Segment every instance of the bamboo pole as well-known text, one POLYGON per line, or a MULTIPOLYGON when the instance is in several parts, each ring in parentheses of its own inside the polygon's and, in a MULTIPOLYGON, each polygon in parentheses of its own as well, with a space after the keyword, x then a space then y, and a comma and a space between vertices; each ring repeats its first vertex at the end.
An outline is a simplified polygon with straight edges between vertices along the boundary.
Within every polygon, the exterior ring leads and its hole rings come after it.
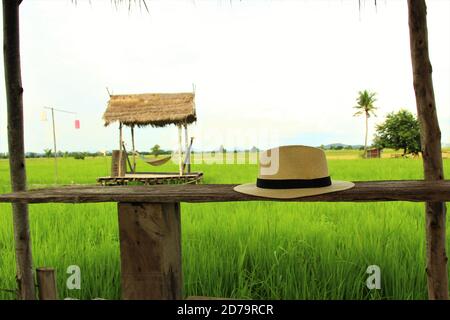
POLYGON ((367 148, 368 140, 368 121, 369 115, 366 111, 365 118, 365 139, 364 154, 363 158, 367 158, 367 152, 368 146, 367 148))
MULTIPOLYGON (((11 1, 3 0, 3 36, 4 66, 6 97, 7 102, 8 144, 11 185, 13 192, 26 190, 26 172, 24 151, 23 98, 23 91, 21 75, 20 50, 19 9, 20 1, 11 1)), ((16 263, 16 278, 21 299, 35 300, 35 294, 31 241, 29 226, 28 208, 27 204, 16 203, 12 204, 16 263)))
POLYGON ((55 122, 54 113, 54 109, 53 107, 51 108, 52 120, 53 139, 54 145, 54 156, 55 178, 55 184, 59 183, 58 182, 58 177, 57 158, 57 152, 56 137, 55 122))
POLYGON ((119 177, 122 176, 122 152, 123 146, 122 148, 123 139, 123 135, 122 124, 120 121, 119 126, 119 158, 118 163, 119 167, 118 168, 118 175, 119 177))
POLYGON ((134 125, 132 125, 131 128, 132 147, 133 157, 133 163, 132 172, 135 173, 136 169, 136 160, 135 147, 134 130, 134 125))
POLYGON ((181 176, 183 175, 182 160, 182 129, 180 124, 178 124, 178 144, 179 162, 179 175, 181 176))
POLYGON ((189 173, 191 172, 190 157, 189 139, 188 134, 188 130, 187 123, 184 124, 185 136, 185 156, 186 160, 185 162, 187 165, 187 172, 189 173))
POLYGON ((53 142, 54 146, 53 148, 54 152, 54 168, 55 180, 55 184, 59 183, 58 182, 58 174, 57 155, 57 145, 56 138, 55 111, 60 112, 73 114, 77 114, 74 112, 68 111, 66 110, 56 109, 52 107, 44 107, 45 109, 49 109, 51 110, 52 120, 53 142))
POLYGON ((51 268, 45 268, 41 267, 36 269, 38 290, 39 294, 38 295, 40 300, 58 300, 57 290, 55 270, 51 268))
MULTIPOLYGON (((427 10, 425 0, 408 0, 408 11, 411 55, 415 95, 419 122, 420 122, 421 142, 425 180, 435 181, 444 179, 441 145, 441 134, 437 116, 432 77, 432 68, 429 56, 427 21, 427 10)), ((426 226, 427 274, 429 299, 448 299, 448 277, 446 247, 446 207, 444 202, 426 202, 426 226)))

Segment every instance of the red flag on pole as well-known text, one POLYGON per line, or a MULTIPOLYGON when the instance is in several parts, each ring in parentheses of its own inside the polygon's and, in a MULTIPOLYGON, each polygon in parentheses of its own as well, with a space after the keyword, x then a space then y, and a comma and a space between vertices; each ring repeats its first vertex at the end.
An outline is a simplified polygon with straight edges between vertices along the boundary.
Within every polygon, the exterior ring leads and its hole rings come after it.
POLYGON ((75 129, 80 129, 80 120, 75 120, 75 129))

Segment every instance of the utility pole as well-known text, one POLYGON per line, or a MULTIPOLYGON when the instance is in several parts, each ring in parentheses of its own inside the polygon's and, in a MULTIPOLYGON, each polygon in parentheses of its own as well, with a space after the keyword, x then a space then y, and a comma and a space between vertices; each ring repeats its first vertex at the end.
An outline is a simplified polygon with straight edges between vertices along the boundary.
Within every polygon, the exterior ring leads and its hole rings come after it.
POLYGON ((45 107, 43 108, 51 110, 52 118, 53 141, 54 149, 54 157, 55 163, 54 161, 55 167, 55 184, 59 183, 58 182, 58 177, 57 158, 57 149, 56 138, 55 119, 54 113, 55 111, 59 112, 71 114, 77 114, 74 112, 68 111, 66 110, 56 109, 52 107, 45 107))
POLYGON ((57 152, 56 141, 55 124, 54 114, 54 110, 55 109, 51 108, 52 118, 53 137, 54 146, 54 150, 55 168, 55 184, 57 184, 58 180, 57 160, 57 152))

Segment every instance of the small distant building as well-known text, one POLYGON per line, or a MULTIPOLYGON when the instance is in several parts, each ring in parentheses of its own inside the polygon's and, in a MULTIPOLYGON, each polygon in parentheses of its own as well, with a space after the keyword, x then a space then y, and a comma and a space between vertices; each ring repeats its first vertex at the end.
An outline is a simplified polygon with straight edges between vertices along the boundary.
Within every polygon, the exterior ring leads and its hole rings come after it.
POLYGON ((381 158, 382 149, 380 148, 371 148, 373 149, 368 149, 366 152, 366 158, 381 158))

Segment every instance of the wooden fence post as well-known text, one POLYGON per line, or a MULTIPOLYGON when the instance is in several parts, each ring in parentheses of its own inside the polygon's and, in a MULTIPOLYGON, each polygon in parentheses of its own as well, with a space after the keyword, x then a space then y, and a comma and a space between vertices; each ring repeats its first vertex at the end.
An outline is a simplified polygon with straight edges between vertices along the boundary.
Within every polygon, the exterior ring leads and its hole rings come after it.
MULTIPOLYGON (((429 56, 427 21, 427 13, 425 0, 408 0, 410 44, 415 95, 421 134, 421 142, 425 180, 435 181, 444 179, 441 144, 441 134, 437 116, 432 77, 432 68, 429 56)), ((426 202, 426 232, 428 293, 430 299, 448 299, 448 277, 446 247, 446 207, 445 202, 426 202)))
POLYGON ((162 299, 182 299, 181 241, 180 203, 118 203, 121 266, 122 299, 162 299))
POLYGON ((51 268, 45 268, 41 267, 36 269, 37 280, 38 290, 39 294, 38 295, 40 300, 58 300, 57 290, 55 270, 51 268))
MULTIPOLYGON (((26 173, 24 149, 23 97, 23 91, 21 75, 20 45, 19 10, 19 6, 21 1, 2 1, 3 15, 3 41, 4 63, 5 88, 7 107, 7 121, 9 162, 10 166, 11 187, 13 192, 26 190, 26 173)), ((33 270, 32 251, 29 225, 28 204, 12 203, 13 214, 14 236, 16 260, 16 278, 19 288, 20 297, 25 300, 35 300, 35 288, 33 270)))

